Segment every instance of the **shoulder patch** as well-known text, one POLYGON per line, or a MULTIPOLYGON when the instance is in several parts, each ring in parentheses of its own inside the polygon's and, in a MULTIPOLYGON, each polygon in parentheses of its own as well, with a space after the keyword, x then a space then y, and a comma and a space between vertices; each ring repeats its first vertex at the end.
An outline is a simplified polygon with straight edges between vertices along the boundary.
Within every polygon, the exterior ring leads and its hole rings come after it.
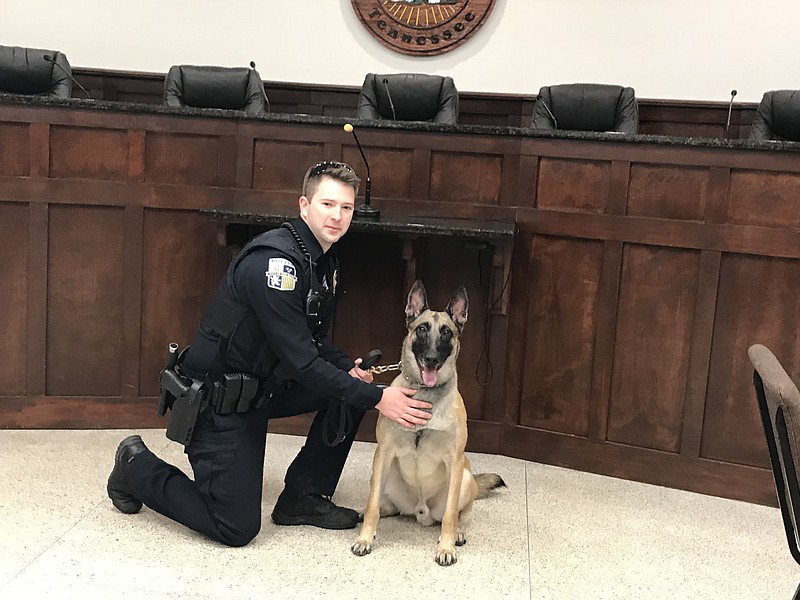
POLYGON ((267 285, 271 288, 282 291, 290 291, 294 290, 297 282, 296 268, 292 262, 287 259, 281 258, 270 258, 268 264, 268 268, 265 274, 267 278, 267 285))

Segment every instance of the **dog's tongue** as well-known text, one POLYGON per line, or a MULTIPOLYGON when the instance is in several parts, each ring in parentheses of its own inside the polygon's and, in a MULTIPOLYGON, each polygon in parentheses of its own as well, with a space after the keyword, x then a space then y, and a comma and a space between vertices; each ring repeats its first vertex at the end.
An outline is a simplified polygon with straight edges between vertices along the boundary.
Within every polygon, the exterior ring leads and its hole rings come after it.
POLYGON ((436 385, 438 378, 438 369, 429 369, 421 365, 421 371, 422 379, 424 386, 428 387, 432 387, 436 385))

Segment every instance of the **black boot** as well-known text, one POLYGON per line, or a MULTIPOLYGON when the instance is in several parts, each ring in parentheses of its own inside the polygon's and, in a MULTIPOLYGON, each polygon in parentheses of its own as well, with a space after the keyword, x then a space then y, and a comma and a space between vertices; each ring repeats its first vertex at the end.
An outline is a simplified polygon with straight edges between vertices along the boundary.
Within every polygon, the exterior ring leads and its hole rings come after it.
POLYGON ((272 513, 272 521, 278 525, 310 525, 327 529, 352 529, 363 519, 355 510, 337 506, 328 497, 318 494, 298 494, 286 487, 279 497, 272 513))
POLYGON ((126 474, 127 464, 138 454, 147 449, 139 435, 132 435, 121 441, 116 451, 114 467, 108 479, 107 486, 107 493, 113 504, 120 511, 127 514, 137 513, 142 507, 142 502, 131 494, 128 487, 126 474))

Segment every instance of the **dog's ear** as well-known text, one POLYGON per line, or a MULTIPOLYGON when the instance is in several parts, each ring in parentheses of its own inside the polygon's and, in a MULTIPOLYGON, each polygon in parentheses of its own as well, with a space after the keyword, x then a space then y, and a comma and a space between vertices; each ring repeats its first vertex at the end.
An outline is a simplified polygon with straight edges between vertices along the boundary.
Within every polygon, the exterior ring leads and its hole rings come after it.
POLYGON ((445 310, 452 320, 458 329, 459 333, 462 331, 468 317, 468 313, 469 303, 466 288, 462 285, 455 291, 448 304, 445 310))
POLYGON ((428 307, 427 296, 425 288, 421 280, 416 280, 413 285, 409 293, 405 310, 407 326, 409 324, 422 314, 428 307))

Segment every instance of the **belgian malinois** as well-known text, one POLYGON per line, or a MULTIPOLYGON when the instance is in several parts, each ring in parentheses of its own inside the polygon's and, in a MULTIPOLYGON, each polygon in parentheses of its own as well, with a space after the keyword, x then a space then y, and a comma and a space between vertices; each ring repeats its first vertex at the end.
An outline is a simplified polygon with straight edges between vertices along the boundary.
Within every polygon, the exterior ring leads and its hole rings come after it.
POLYGON ((351 549, 354 554, 361 556, 371 553, 379 516, 414 515, 420 524, 428 526, 441 521, 442 527, 434 561, 445 567, 457 562, 456 547, 466 543, 466 527, 474 500, 505 484, 497 474, 472 474, 469 461, 464 453, 467 440, 467 414, 457 383, 456 361, 459 353, 459 338, 468 316, 468 298, 464 285, 457 289, 443 312, 429 310, 426 291, 419 279, 412 286, 405 311, 408 332, 402 346, 401 373, 391 384, 419 390, 414 397, 432 403, 432 416, 426 425, 406 428, 383 416, 379 416, 376 429, 377 446, 374 455, 369 498, 359 536, 351 549))

